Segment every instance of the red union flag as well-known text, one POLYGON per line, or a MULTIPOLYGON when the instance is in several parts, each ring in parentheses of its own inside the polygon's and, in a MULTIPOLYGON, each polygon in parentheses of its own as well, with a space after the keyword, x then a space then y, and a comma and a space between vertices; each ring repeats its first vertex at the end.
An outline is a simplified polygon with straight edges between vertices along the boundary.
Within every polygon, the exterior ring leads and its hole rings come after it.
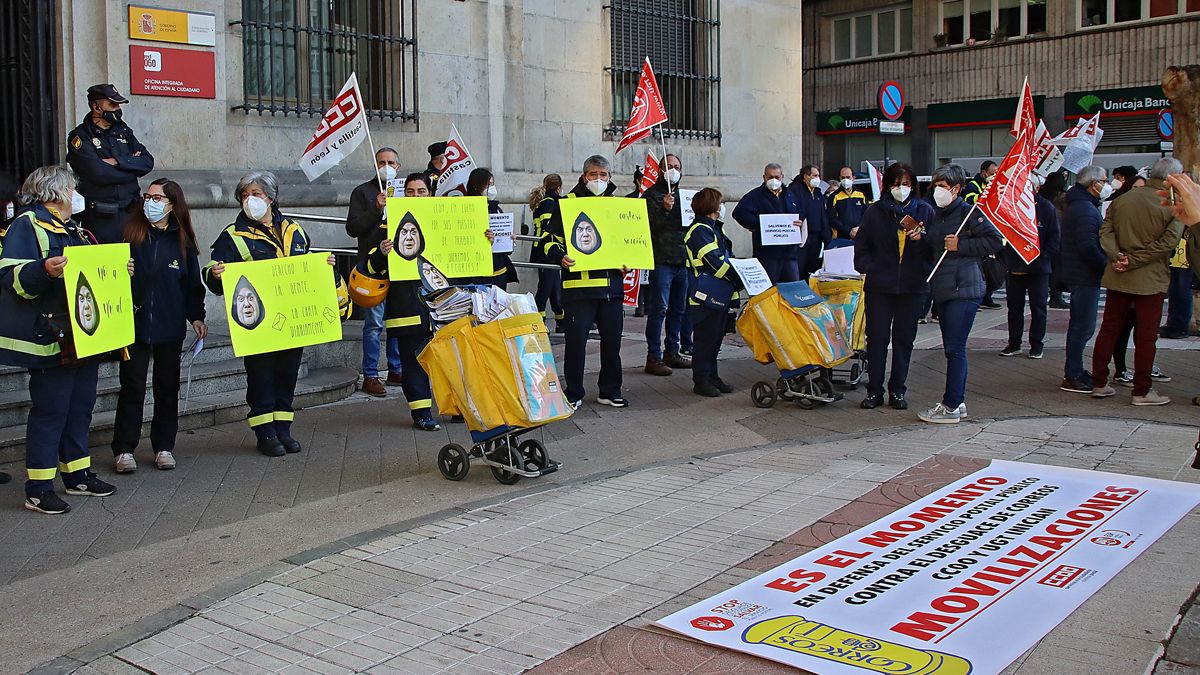
POLYGON ((1023 129, 1030 134, 1034 133, 1036 122, 1031 90, 1026 76, 1022 93, 1010 133, 1014 137, 1018 137, 1023 129))
POLYGON ((366 136, 367 121, 355 73, 351 75, 326 113, 299 161, 300 166, 310 181, 320 176, 354 151, 366 136))
POLYGON ((660 166, 652 151, 648 151, 641 181, 639 185, 639 196, 658 182, 660 175, 660 166))
POLYGON ((1001 163, 997 172, 978 201, 978 206, 1025 262, 1030 263, 1040 255, 1040 244, 1036 224, 1035 199, 1030 175, 1033 169, 1037 151, 1030 127, 1028 131, 1023 130, 1001 163))
POLYGON ((645 61, 635 94, 629 122, 616 150, 617 154, 623 149, 649 135, 654 127, 667 121, 667 112, 648 57, 645 61))

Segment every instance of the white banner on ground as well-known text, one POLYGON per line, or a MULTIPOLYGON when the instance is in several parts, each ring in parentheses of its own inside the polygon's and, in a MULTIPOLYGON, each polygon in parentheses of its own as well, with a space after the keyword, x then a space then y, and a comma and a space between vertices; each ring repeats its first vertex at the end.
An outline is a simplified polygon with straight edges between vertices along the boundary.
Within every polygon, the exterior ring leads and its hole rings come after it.
POLYGON ((464 196, 466 192, 466 185, 470 174, 476 167, 475 163, 455 125, 453 125, 450 137, 447 141, 447 147, 445 155, 447 164, 439 176, 435 196, 464 196))
POLYGON ((351 75, 326 113, 301 157, 299 164, 310 182, 323 174, 353 152, 367 136, 367 120, 355 73, 351 75))
POLYGON ((794 225, 795 221, 800 219, 799 214, 761 214, 759 218, 760 222, 760 239, 763 246, 786 245, 794 244, 801 245, 805 242, 806 228, 798 228, 794 225))
POLYGON ((681 210, 682 227, 686 229, 690 227, 696 218, 692 206, 692 201, 699 190, 678 189, 677 193, 681 210))
POLYGON ((493 253, 512 253, 514 249, 514 214, 510 213, 489 214, 489 228, 494 236, 492 248, 493 253))
POLYGON ((751 297, 766 291, 773 285, 763 266, 757 258, 737 259, 729 258, 730 264, 742 282, 744 288, 751 297))
POLYGON ((658 621, 658 625, 694 638, 822 674, 862 675, 866 672, 953 675, 999 672, 1031 647, 1200 503, 1200 486, 1125 475, 995 460, 991 465, 869 525, 713 597, 658 621))

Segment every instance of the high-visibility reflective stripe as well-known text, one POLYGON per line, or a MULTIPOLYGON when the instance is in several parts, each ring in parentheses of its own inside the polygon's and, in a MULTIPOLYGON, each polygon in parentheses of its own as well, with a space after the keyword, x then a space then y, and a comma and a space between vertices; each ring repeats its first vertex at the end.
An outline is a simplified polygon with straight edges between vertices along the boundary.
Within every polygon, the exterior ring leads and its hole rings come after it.
POLYGON ((65 234, 65 230, 52 224, 48 227, 40 221, 34 221, 39 226, 33 228, 39 247, 39 251, 43 257, 47 257, 49 250, 49 240, 46 228, 58 234, 65 234))
POLYGON ((717 278, 723 278, 730 267, 727 262, 722 264, 714 274, 717 278))
POLYGON ((20 275, 23 269, 24 265, 21 266, 13 270, 13 276, 12 283, 14 291, 23 298, 33 300, 36 296, 25 291, 20 281, 20 275))
POLYGON ((32 261, 31 260, 10 258, 0 259, 0 270, 9 267, 19 266, 32 261))
POLYGON ((432 404, 432 399, 419 399, 421 400, 410 401, 409 404, 410 410, 421 410, 431 408, 432 404))
POLYGON ((274 422, 274 413, 266 413, 264 414, 255 416, 248 418, 248 424, 252 427, 260 426, 266 424, 274 422))
POLYGON ((253 259, 248 246, 244 240, 244 236, 239 234, 235 234, 231 231, 231 239, 235 247, 243 261, 250 261, 253 259))
POLYGON ((34 343, 7 337, 0 337, 0 349, 5 349, 26 354, 37 356, 52 356, 60 353, 61 349, 57 342, 45 345, 38 344, 34 343))
POLYGON ((558 312, 554 314, 554 318, 557 320, 561 320, 565 317, 565 313, 561 312, 558 312))
POLYGON ((273 413, 273 417, 275 421, 286 421, 288 422, 293 421, 295 416, 294 412, 277 411, 273 413))
POLYGON ((57 474, 57 468, 47 468, 43 469, 27 468, 27 478, 30 480, 53 480, 57 474))
POLYGON ((59 462, 59 467, 60 471, 65 474, 73 473, 90 468, 91 464, 91 459, 89 455, 66 463, 59 462))
POLYGON ((413 316, 399 317, 385 320, 385 328, 395 328, 420 325, 422 322, 422 317, 419 315, 413 316))
POLYGON ((564 288, 604 287, 608 285, 608 279, 603 277, 595 279, 586 278, 575 280, 566 280, 562 283, 564 288))

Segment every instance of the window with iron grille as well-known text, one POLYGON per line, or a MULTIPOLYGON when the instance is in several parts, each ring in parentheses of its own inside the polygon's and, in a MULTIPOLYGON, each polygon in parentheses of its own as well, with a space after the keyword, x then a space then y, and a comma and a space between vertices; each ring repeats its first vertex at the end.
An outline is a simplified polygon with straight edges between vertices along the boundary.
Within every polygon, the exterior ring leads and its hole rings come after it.
POLYGON ((230 24, 242 27, 244 103, 232 109, 260 113, 320 116, 351 74, 356 73, 369 117, 410 123, 418 121, 416 17, 416 0, 242 0, 243 18, 230 24))
POLYGON ((720 0, 657 0, 651 3, 640 0, 610 0, 612 116, 607 132, 617 138, 624 132, 644 60, 649 57, 670 118, 663 128, 665 135, 685 139, 720 140, 720 0))

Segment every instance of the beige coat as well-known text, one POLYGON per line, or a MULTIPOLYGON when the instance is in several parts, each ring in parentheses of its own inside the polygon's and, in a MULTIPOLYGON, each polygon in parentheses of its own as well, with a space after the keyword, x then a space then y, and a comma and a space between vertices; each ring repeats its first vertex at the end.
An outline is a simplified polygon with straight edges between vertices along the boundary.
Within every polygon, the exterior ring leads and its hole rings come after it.
POLYGON ((1108 289, 1135 295, 1149 295, 1167 292, 1170 280, 1168 264, 1184 232, 1184 225, 1172 217, 1170 211, 1162 205, 1157 191, 1163 187, 1163 180, 1151 179, 1146 186, 1135 188, 1111 203, 1100 230, 1100 244, 1111 262, 1116 261, 1119 253, 1127 255, 1130 261, 1128 269, 1119 273, 1110 266, 1105 269, 1101 284, 1108 289))

